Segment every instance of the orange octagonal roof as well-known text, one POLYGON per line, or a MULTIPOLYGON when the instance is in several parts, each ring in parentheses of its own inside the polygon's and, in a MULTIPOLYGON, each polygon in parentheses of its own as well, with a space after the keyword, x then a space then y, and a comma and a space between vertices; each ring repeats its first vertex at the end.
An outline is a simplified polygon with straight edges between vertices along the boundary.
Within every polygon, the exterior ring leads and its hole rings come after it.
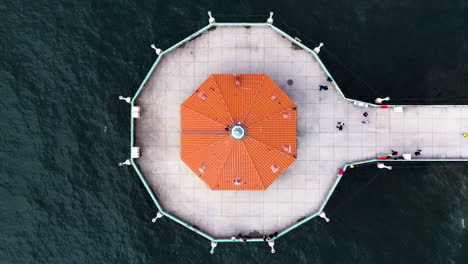
POLYGON ((274 182, 296 159, 297 149, 297 105, 276 84, 267 74, 212 74, 181 106, 181 158, 190 168, 197 175, 213 190, 264 190, 274 182))

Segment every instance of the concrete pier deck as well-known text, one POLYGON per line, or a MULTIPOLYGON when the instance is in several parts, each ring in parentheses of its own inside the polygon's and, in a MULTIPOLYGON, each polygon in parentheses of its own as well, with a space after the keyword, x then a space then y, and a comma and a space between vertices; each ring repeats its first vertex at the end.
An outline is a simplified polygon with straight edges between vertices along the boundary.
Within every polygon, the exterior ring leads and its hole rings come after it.
POLYGON ((216 238, 226 238, 239 233, 256 236, 282 231, 303 218, 319 211, 337 178, 337 173, 345 164, 385 156, 393 149, 401 153, 412 153, 421 148, 421 156, 412 158, 449 159, 468 158, 468 138, 463 138, 460 133, 468 133, 468 107, 405 107, 403 112, 394 112, 392 108, 360 107, 343 98, 333 84, 327 81, 327 76, 314 56, 268 26, 216 26, 165 55, 151 75, 135 104, 141 107, 141 118, 135 120, 135 146, 141 147, 141 157, 136 161, 143 175, 166 211, 216 238), (212 191, 180 160, 180 105, 211 73, 267 73, 298 105, 298 159, 267 191, 212 191), (346 123, 342 132, 336 128, 337 122, 346 123), (328 85, 329 91, 319 91, 318 85, 328 85), (369 124, 363 124, 362 120, 370 120, 369 124), (288 80, 292 80, 293 84, 288 86, 288 80))

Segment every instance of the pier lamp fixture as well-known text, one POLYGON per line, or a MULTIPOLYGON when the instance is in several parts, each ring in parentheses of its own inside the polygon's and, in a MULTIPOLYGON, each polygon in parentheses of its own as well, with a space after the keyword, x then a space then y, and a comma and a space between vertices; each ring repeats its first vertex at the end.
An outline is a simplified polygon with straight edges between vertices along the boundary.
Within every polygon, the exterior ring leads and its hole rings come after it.
POLYGON ((390 99, 390 97, 386 97, 384 98, 376 98, 375 101, 377 104, 381 104, 385 101, 389 101, 390 99))
POLYGON ((385 169, 392 170, 392 166, 387 166, 383 163, 377 163, 377 167, 380 169, 385 169))
POLYGON ((273 17, 274 13, 272 12, 270 12, 270 15, 268 19, 267 18, 267 23, 272 24, 273 24, 273 17))

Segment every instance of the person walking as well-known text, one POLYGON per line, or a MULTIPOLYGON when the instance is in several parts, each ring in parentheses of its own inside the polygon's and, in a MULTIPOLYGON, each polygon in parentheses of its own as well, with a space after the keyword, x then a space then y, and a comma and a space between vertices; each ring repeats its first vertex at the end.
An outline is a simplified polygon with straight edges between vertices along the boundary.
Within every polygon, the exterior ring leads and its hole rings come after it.
POLYGON ((326 90, 328 90, 328 86, 323 85, 319 85, 319 91, 326 90))
POLYGON ((416 155, 414 156, 420 156, 421 154, 421 149, 417 150, 414 154, 416 155))

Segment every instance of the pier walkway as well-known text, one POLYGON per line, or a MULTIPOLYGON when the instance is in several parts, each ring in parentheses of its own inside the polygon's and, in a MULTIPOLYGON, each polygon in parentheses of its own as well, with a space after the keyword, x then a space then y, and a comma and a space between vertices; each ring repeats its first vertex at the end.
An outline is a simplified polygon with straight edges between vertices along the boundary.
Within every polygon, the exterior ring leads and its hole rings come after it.
POLYGON ((328 82, 326 73, 315 56, 269 26, 222 26, 218 25, 163 56, 134 104, 141 107, 141 118, 135 120, 135 146, 141 147, 141 158, 135 160, 145 178, 165 210, 189 224, 216 238, 227 238, 240 233, 256 237, 283 230, 294 224, 300 219, 318 212, 326 200, 337 178, 338 171, 346 164, 386 156, 392 149, 401 153, 412 153, 421 148, 421 155, 412 159, 468 159, 468 138, 462 138, 461 133, 468 133, 468 107, 440 107, 436 106, 414 107, 404 107, 403 112, 395 112, 393 108, 361 107, 344 98, 332 82, 328 82), (298 104, 298 160, 265 191, 211 191, 180 159, 180 105, 211 73, 266 73, 298 104), (345 123, 342 132, 336 128, 337 122, 345 123), (329 90, 319 91, 319 85, 327 85, 329 90), (369 120, 369 124, 362 124, 363 120, 369 120))

